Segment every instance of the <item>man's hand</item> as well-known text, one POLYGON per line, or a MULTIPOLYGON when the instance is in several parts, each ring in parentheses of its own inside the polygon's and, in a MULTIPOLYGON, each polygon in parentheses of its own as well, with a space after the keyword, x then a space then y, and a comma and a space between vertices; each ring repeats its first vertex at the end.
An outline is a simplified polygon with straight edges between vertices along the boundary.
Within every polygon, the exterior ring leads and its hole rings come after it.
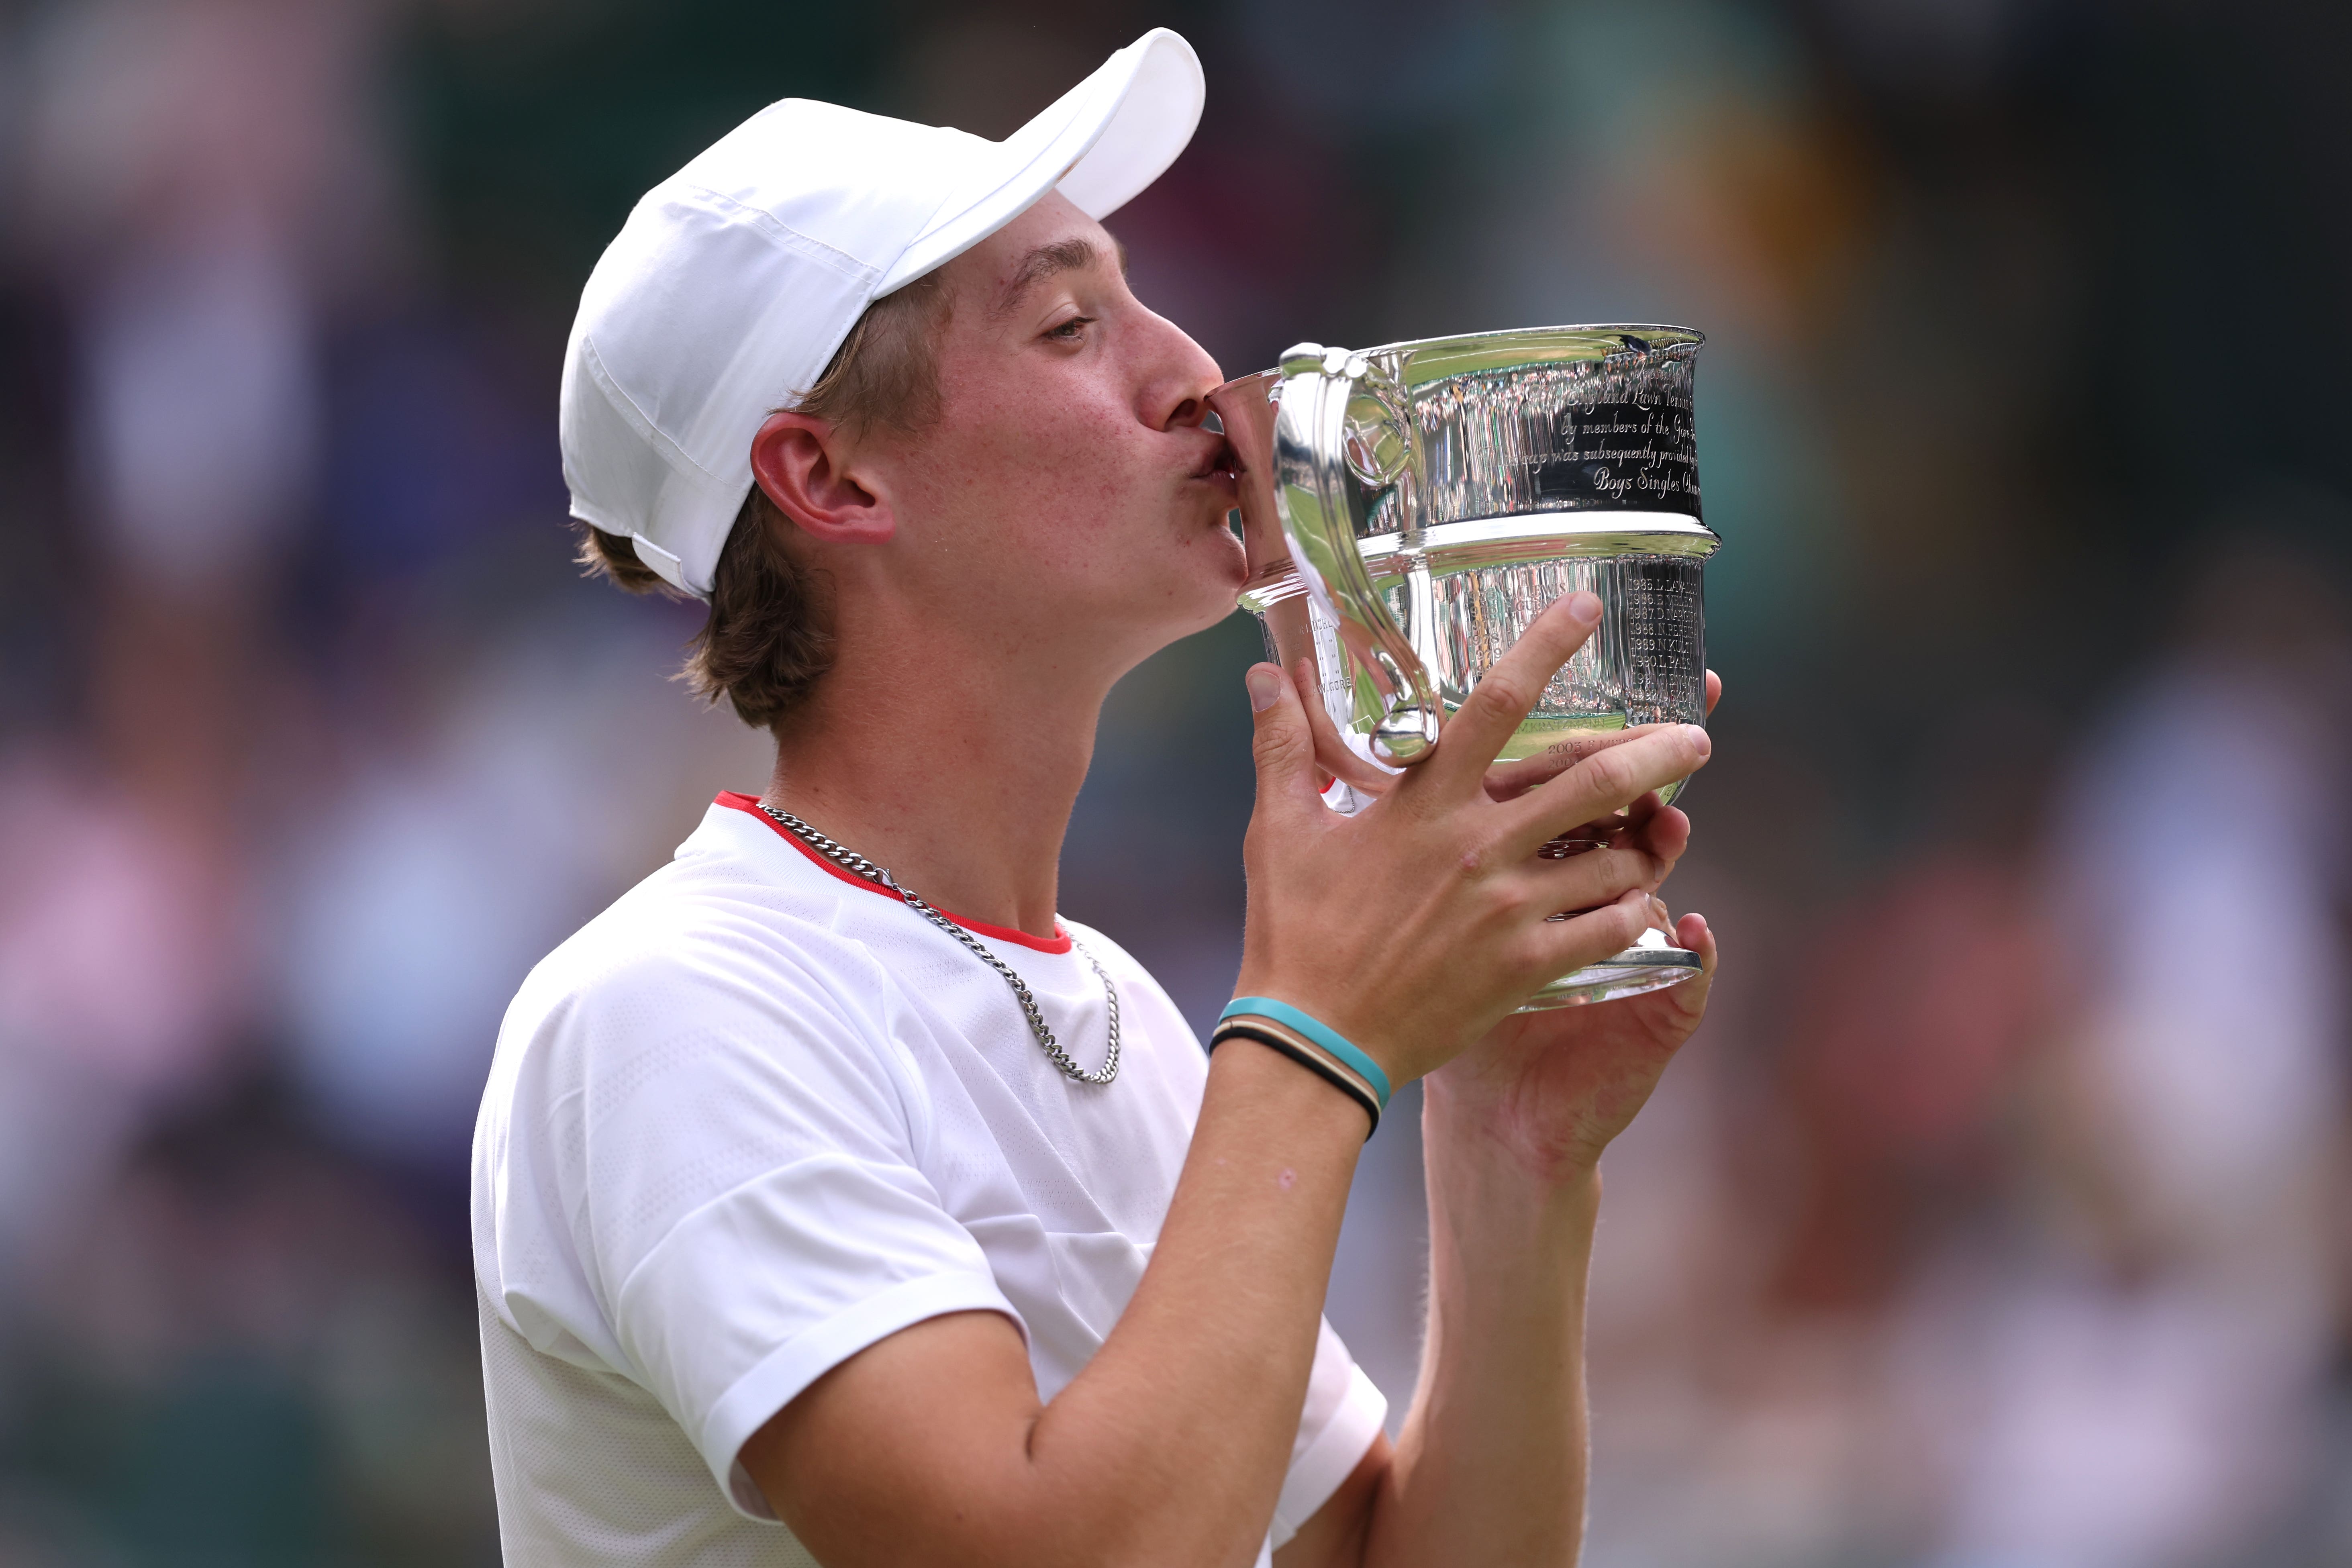
POLYGON ((1679 944, 1700 954, 1704 967, 1697 976, 1668 988, 1604 1003, 1509 1016, 1428 1080, 1433 1112, 1519 1160, 1533 1175, 1554 1184, 1577 1180, 1596 1167, 1602 1151, 1643 1106, 1673 1056, 1696 1027, 1705 1012, 1717 961, 1717 941, 1702 915, 1686 914, 1673 928, 1679 944))
POLYGON ((1250 671, 1257 729, 1258 802, 1244 850, 1251 893, 1240 992, 1277 997, 1313 1014, 1372 1055, 1397 1084, 1443 1065, 1549 981, 1632 945, 1650 921, 1654 892, 1668 868, 1655 849, 1679 854, 1686 822, 1676 812, 1632 816, 1652 793, 1703 766, 1710 742, 1697 725, 1662 724, 1527 781, 1503 800, 1488 786, 1489 769, 1556 671, 1596 628, 1601 605, 1594 595, 1575 593, 1549 607, 1487 672, 1447 723, 1436 754, 1392 782, 1381 798, 1351 817, 1329 811, 1318 795, 1313 702, 1271 665, 1250 671), (1538 855, 1548 841, 1598 823, 1608 843, 1563 860, 1538 855))

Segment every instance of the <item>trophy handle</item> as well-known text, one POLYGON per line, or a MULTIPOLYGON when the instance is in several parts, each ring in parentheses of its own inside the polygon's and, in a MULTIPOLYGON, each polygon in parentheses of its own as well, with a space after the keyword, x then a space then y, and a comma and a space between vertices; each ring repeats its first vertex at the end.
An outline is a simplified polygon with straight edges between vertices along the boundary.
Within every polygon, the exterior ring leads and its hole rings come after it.
MULTIPOLYGON (((1363 354, 1303 342, 1283 355, 1273 433, 1276 505, 1291 560, 1307 592, 1332 619, 1357 668, 1359 680, 1370 683, 1382 716, 1369 737, 1375 758, 1391 765, 1406 766, 1427 758, 1438 742, 1443 711, 1428 670, 1371 580, 1356 542, 1367 518, 1364 496, 1351 470, 1372 460, 1358 442, 1350 454, 1349 404, 1364 396, 1388 409, 1385 388, 1366 380, 1370 367, 1363 354)), ((1391 409, 1389 425, 1410 431, 1391 409)), ((1367 481, 1394 477, 1366 473, 1367 481)))

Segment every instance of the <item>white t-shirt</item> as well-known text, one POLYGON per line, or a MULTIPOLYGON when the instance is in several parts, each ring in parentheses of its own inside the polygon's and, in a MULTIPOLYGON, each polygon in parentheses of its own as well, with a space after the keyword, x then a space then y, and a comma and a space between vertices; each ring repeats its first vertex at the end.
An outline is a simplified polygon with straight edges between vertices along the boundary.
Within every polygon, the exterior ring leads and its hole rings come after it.
MULTIPOLYGON (((1129 955, 1093 931, 1066 924, 1057 942, 963 921, 1025 980, 1064 1049, 1091 1069, 1108 1043, 1102 984, 1069 939, 1073 931, 1117 984, 1123 1034, 1120 1072, 1108 1087, 1071 1082, 1044 1057, 1003 978, 890 894, 834 868, 734 795, 721 795, 675 858, 538 964, 506 1015, 477 1128, 471 1204, 493 1468, 507 1563, 678 1568, 811 1563, 736 1460, 742 1443, 815 1378, 867 1345, 930 1316, 974 1309, 1003 1312, 1024 1331, 1040 1396, 1049 1401, 1079 1373, 1109 1331, 1141 1277, 1178 1176, 1205 1082, 1203 1052, 1163 992, 1129 955)), ((1287 1539, 1350 1472, 1380 1430, 1386 1404, 1325 1323, 1269 1546, 1287 1539)))

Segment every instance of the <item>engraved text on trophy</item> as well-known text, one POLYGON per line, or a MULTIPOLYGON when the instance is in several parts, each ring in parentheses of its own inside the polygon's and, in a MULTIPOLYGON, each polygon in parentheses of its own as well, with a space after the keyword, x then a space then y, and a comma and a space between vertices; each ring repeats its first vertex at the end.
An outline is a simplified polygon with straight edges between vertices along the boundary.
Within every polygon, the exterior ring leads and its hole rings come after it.
POLYGON ((1668 403, 1599 402, 1563 409, 1537 434, 1536 450, 1525 458, 1535 496, 1543 501, 1579 503, 1594 507, 1702 515, 1691 409, 1668 403))

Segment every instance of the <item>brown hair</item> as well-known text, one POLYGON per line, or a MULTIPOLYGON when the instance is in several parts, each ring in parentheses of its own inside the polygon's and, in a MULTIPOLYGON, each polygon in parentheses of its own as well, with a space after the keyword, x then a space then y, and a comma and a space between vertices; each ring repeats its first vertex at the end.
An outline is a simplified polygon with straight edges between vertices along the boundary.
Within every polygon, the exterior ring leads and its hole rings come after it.
MULTIPOLYGON (((680 677, 696 694, 715 704, 723 695, 746 724, 770 729, 803 700, 831 664, 832 641, 812 573, 793 558, 787 546, 789 522, 755 482, 743 501, 714 571, 708 619, 691 640, 680 677)), ((950 299, 934 273, 877 300, 860 316, 817 381, 793 406, 852 433, 877 426, 917 433, 938 416, 937 340, 949 316, 950 299)), ((628 592, 678 595, 639 560, 629 538, 576 522, 583 538, 576 560, 591 576, 604 576, 628 592)))

